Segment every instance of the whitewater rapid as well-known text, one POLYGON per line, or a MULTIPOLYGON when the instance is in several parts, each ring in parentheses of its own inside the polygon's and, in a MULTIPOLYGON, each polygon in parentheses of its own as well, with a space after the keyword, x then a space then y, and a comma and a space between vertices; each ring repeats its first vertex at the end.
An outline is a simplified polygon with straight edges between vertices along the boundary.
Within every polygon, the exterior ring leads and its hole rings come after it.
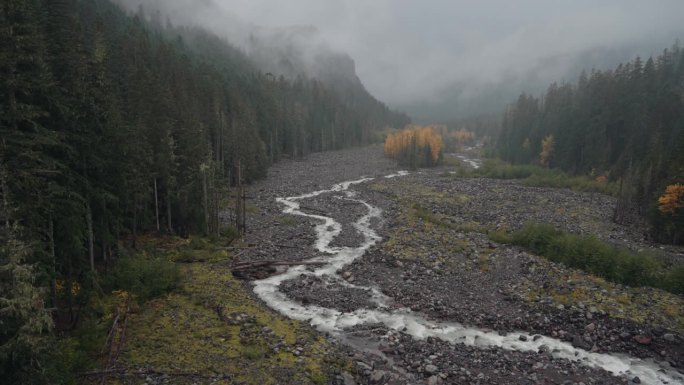
MULTIPOLYGON (((277 198, 278 202, 285 206, 283 213, 311 218, 320 222, 315 226, 316 240, 314 244, 315 249, 324 254, 302 262, 323 262, 322 266, 312 271, 309 266, 301 265, 292 267, 284 273, 253 282, 255 294, 271 308, 290 318, 308 322, 320 331, 340 336, 349 328, 362 324, 381 323, 392 329, 405 333, 419 339, 430 337, 438 338, 451 343, 479 347, 499 347, 507 350, 536 352, 545 344, 554 357, 575 361, 590 367, 601 368, 617 376, 624 375, 631 378, 637 375, 644 384, 684 384, 684 375, 658 363, 618 354, 595 353, 576 348, 566 342, 545 336, 534 338, 528 333, 516 332, 501 336, 497 331, 487 331, 464 326, 458 323, 433 321, 420 314, 406 308, 391 310, 387 306, 390 300, 376 287, 360 287, 346 282, 335 273, 364 255, 367 250, 382 239, 371 227, 372 220, 381 218, 382 210, 356 197, 357 193, 349 187, 373 180, 375 178, 362 178, 357 180, 340 183, 327 190, 320 190, 293 197, 277 198), (378 309, 359 309, 352 312, 346 312, 314 305, 304 305, 290 298, 278 289, 282 282, 296 278, 301 275, 311 275, 346 286, 370 290, 374 302, 378 305, 378 309), (299 201, 326 194, 365 206, 367 213, 352 225, 363 235, 363 242, 357 247, 332 247, 331 243, 342 231, 342 225, 331 217, 303 212, 299 201)), ((384 177, 389 178, 405 176, 408 172, 401 171, 384 177)))

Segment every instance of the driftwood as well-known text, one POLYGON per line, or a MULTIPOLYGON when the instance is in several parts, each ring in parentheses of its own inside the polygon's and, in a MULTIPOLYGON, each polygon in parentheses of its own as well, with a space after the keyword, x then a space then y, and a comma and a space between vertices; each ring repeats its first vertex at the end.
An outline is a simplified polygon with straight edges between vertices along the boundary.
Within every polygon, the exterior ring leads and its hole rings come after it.
POLYGON ((81 377, 107 376, 124 375, 153 375, 183 377, 191 377, 215 379, 228 379, 233 377, 229 374, 222 374, 216 375, 193 372, 171 371, 161 371, 152 369, 138 370, 134 370, 130 371, 126 368, 118 368, 114 369, 111 369, 81 373, 81 377))
POLYGON ((119 311, 113 321, 102 351, 102 355, 106 357, 103 366, 103 370, 99 372, 101 375, 100 384, 105 384, 107 377, 107 373, 117 360, 124 346, 125 342, 128 319, 128 316, 130 312, 130 297, 126 301, 125 310, 122 318, 119 311))
POLYGON ((278 267, 282 267, 304 265, 323 265, 324 262, 287 261, 277 260, 267 260, 265 261, 241 262, 233 264, 231 270, 234 277, 245 280, 262 279, 279 273, 278 267))

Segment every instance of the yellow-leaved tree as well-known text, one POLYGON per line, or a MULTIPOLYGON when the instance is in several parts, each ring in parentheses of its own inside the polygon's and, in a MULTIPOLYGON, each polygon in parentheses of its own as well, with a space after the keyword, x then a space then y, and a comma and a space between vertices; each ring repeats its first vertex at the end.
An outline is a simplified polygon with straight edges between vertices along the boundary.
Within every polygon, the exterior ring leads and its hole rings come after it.
POLYGON ((666 187, 665 193, 659 197, 658 202, 658 210, 664 214, 669 214, 674 216, 678 215, 678 211, 684 207, 684 185, 680 184, 674 184, 666 187))
POLYGON ((432 126, 409 126, 402 131, 394 134, 389 134, 386 138, 384 147, 385 155, 398 161, 400 164, 412 167, 428 167, 436 165, 441 158, 443 144, 441 135, 432 126))
POLYGON ((453 146, 453 150, 457 151, 463 148, 466 144, 470 144, 474 141, 475 135, 473 132, 463 128, 449 133, 449 138, 453 146))
POLYGON ((540 154, 540 164, 545 167, 549 167, 550 161, 554 153, 555 149, 555 141, 554 136, 551 134, 547 136, 542 140, 542 150, 540 154))

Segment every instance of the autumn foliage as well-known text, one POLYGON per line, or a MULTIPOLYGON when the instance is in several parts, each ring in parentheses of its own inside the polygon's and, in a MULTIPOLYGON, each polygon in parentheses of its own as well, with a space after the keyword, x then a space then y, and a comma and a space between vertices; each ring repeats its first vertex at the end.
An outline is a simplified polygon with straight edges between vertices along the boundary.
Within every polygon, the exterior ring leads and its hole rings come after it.
POLYGON ((462 128, 455 131, 450 132, 449 135, 450 139, 453 140, 456 149, 461 149, 465 145, 473 142, 475 138, 475 134, 471 131, 464 128, 462 128))
POLYGON ((548 167, 555 150, 555 139, 553 135, 549 135, 542 140, 542 150, 540 154, 540 164, 545 167, 548 167))
POLYGON ((409 126, 401 132, 393 134, 389 134, 386 138, 384 147, 385 155, 398 161, 400 164, 412 167, 426 167, 435 166, 441 158, 443 145, 442 137, 434 127, 430 126, 409 126))
POLYGON ((658 199, 658 207, 659 211, 665 214, 677 215, 678 210, 684 208, 684 185, 680 184, 674 184, 666 187, 665 193, 658 199))

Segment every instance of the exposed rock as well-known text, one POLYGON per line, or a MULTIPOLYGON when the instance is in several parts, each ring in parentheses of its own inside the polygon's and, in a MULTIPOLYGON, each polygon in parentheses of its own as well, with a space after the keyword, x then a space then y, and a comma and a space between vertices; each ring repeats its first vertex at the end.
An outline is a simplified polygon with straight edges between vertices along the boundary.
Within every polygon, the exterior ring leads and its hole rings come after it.
POLYGON ((651 344, 653 339, 649 336, 637 335, 633 337, 636 342, 643 345, 649 345, 651 344))
POLYGON ((381 370, 377 370, 373 371, 370 377, 370 380, 371 384, 381 384, 385 378, 386 376, 386 372, 381 370))
POLYGON ((437 373, 439 369, 434 365, 430 364, 425 366, 425 371, 429 374, 433 374, 437 373))

